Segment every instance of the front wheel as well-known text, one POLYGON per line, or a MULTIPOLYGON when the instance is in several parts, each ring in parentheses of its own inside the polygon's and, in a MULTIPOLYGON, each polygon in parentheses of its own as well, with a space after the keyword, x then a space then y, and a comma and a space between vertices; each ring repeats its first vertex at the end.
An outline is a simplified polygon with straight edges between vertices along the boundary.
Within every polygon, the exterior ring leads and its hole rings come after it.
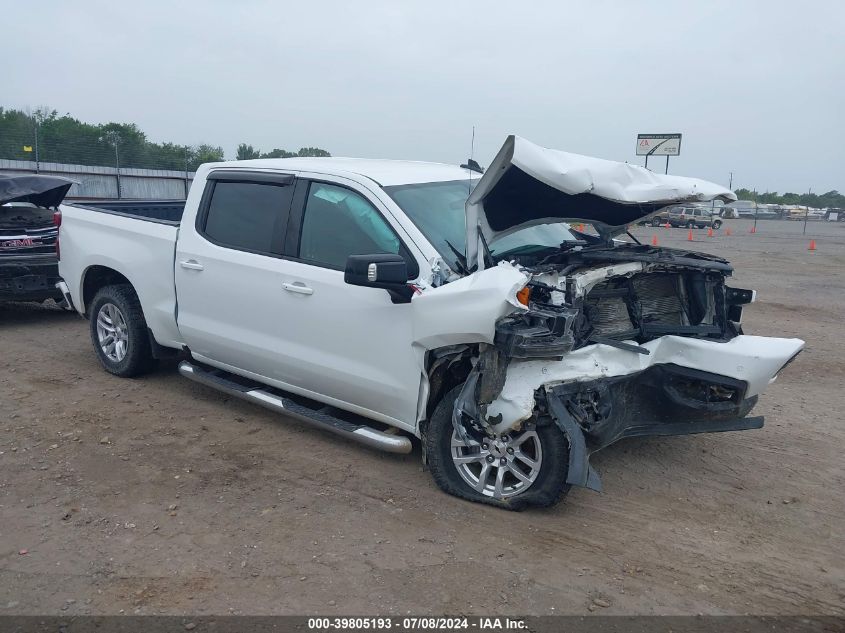
POLYGON ((485 503, 512 510, 520 510, 530 506, 545 507, 553 505, 564 496, 570 487, 566 482, 569 460, 569 451, 567 439, 554 423, 549 421, 545 424, 527 423, 519 430, 495 438, 471 439, 466 442, 458 436, 452 423, 452 411, 462 386, 458 386, 447 394, 435 409, 424 437, 429 467, 438 486, 449 494, 472 501, 485 503))
POLYGON ((660 219, 658 218, 653 218, 652 221, 652 226, 655 227, 659 227, 660 225, 660 219))
POLYGON ((155 364, 145 319, 137 296, 131 285, 124 284, 103 287, 96 295, 90 307, 90 334, 97 356, 105 370, 120 377, 132 377, 148 372, 155 364))
POLYGON ((696 228, 696 223, 692 220, 687 223, 687 227, 690 229, 692 229, 696 228))
POLYGON ((714 229, 718 230, 722 226, 722 222, 719 220, 715 220, 712 225, 714 229))

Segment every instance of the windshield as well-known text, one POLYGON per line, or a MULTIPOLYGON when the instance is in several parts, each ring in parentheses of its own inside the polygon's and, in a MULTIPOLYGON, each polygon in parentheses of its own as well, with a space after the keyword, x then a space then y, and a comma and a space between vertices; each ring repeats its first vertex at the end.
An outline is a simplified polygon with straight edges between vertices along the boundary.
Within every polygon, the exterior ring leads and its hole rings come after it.
MULTIPOLYGON (((432 244, 452 269, 460 270, 464 267, 460 264, 466 250, 465 202, 478 180, 465 180, 390 186, 383 188, 432 244)), ((564 223, 559 222, 524 228, 495 241, 489 245, 494 257, 509 254, 524 254, 557 247, 563 242, 576 239, 564 223)))

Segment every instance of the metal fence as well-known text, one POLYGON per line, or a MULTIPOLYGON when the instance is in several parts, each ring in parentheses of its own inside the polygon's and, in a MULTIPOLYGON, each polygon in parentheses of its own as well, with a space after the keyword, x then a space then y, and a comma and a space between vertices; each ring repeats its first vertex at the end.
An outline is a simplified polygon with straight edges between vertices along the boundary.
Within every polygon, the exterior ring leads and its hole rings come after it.
POLYGON ((23 129, 19 128, 0 130, 0 158, 19 161, 32 162, 39 172, 41 163, 55 163, 113 167, 117 169, 129 168, 177 171, 192 171, 204 160, 198 154, 198 148, 167 143, 159 144, 146 141, 142 135, 127 138, 118 133, 89 133, 85 130, 65 134, 55 125, 49 128, 33 125, 23 129))
MULTIPOLYGON (((68 193, 68 198, 94 198, 169 199, 186 199, 195 172, 157 169, 142 169, 127 167, 115 167, 39 162, 38 173, 65 177, 75 182, 68 193)), ((36 173, 36 165, 34 161, 24 161, 0 159, 0 173, 11 174, 36 173)))

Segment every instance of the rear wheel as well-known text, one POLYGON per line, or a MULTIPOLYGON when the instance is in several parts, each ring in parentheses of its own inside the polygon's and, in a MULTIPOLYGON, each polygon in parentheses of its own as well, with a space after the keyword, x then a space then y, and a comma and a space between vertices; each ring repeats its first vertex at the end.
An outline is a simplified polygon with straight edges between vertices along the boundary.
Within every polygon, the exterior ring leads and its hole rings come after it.
POLYGON ((652 226, 655 227, 659 227, 661 223, 659 218, 656 217, 652 219, 652 226))
POLYGON ((721 220, 714 220, 712 225, 714 229, 719 230, 722 224, 721 220))
POLYGON ((106 371, 121 377, 133 377, 147 372, 153 368, 155 364, 145 319, 138 299, 132 287, 127 284, 104 286, 96 295, 90 307, 90 332, 95 351, 102 365, 106 371))
POLYGON ((696 224, 694 220, 690 220, 689 222, 688 220, 687 227, 690 229, 696 228, 696 224))
POLYGON ((566 480, 569 458, 568 443, 563 433, 552 423, 541 425, 528 423, 520 430, 493 438, 463 440, 455 430, 452 421, 453 405, 461 390, 461 385, 448 393, 435 409, 424 437, 429 465, 436 483, 445 492, 464 499, 485 503, 513 510, 520 510, 530 506, 552 506, 570 490, 566 480))

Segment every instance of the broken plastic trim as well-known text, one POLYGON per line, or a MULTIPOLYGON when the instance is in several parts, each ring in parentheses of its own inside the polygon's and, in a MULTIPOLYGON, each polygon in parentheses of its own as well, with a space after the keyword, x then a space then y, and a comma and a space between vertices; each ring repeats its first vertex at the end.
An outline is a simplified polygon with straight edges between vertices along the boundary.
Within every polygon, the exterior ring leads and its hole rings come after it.
POLYGON ((657 365, 636 374, 581 382, 565 383, 538 392, 538 396, 561 431, 566 435, 570 445, 569 468, 566 483, 601 491, 600 477, 589 463, 589 455, 626 437, 680 435, 762 428, 764 417, 745 417, 757 402, 757 396, 745 397, 747 384, 736 379, 673 365, 657 365))

